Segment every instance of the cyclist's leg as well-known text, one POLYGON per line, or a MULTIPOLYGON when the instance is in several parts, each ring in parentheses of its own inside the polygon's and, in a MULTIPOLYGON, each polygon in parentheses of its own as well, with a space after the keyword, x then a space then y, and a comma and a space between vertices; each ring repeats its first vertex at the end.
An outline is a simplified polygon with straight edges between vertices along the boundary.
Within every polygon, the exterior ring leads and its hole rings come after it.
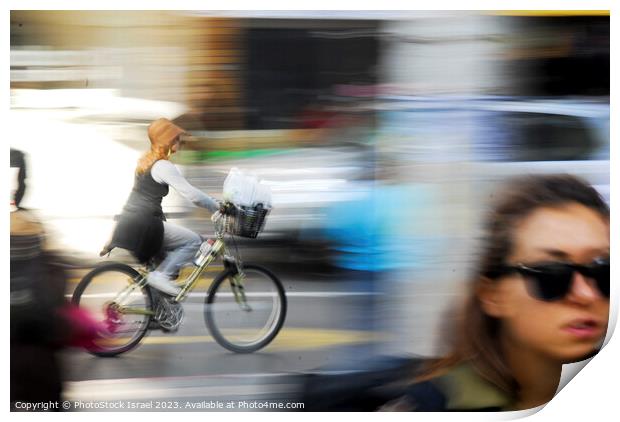
POLYGON ((166 257, 159 265, 156 270, 149 274, 149 284, 167 293, 174 294, 179 289, 172 285, 171 281, 174 275, 177 274, 182 265, 189 263, 200 246, 202 239, 199 235, 188 229, 166 222, 164 222, 164 229, 163 250, 167 252, 166 257))
POLYGON ((202 242, 202 238, 196 233, 186 228, 166 222, 164 222, 164 233, 163 248, 167 253, 166 257, 156 270, 170 277, 178 272, 181 267, 191 261, 202 242))

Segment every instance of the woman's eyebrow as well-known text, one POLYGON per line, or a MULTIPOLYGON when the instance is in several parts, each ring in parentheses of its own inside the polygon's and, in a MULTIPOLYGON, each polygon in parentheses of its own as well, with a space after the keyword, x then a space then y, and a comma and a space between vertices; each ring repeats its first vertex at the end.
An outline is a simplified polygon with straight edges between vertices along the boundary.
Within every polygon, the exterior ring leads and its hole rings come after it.
POLYGON ((541 248, 540 251, 554 258, 563 259, 567 259, 570 255, 564 251, 556 249, 541 248))
MULTIPOLYGON (((559 259, 568 259, 570 256, 570 254, 562 250, 545 248, 541 248, 539 251, 550 256, 551 257, 559 259)), ((592 248, 587 250, 587 253, 592 255, 603 254, 609 254, 611 249, 602 247, 600 248, 592 248)))

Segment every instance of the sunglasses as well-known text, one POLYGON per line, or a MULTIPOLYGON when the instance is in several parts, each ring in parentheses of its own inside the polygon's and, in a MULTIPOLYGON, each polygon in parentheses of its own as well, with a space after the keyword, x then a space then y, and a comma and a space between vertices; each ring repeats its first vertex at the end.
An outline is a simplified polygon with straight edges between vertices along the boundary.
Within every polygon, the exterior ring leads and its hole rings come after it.
POLYGON ((573 277, 575 271, 588 278, 593 280, 601 294, 606 298, 610 298, 610 264, 609 259, 600 259, 586 265, 581 265, 566 263, 544 263, 537 265, 530 265, 520 264, 513 266, 505 266, 499 269, 494 275, 496 276, 505 275, 516 272, 522 275, 529 282, 526 285, 529 294, 538 299, 545 301, 556 301, 565 297, 571 289, 573 277))

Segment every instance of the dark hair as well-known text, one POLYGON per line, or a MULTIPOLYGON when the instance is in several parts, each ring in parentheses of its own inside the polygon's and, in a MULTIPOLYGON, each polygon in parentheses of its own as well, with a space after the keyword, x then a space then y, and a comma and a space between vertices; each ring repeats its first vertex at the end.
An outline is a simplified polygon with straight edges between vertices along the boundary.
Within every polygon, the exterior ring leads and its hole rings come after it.
POLYGON ((22 199, 25 193, 26 187, 26 167, 25 156, 23 152, 12 148, 10 150, 10 168, 18 168, 18 185, 15 193, 13 198, 16 207, 19 207, 22 199))
POLYGON ((576 177, 569 175, 542 175, 518 177, 512 180, 503 188, 492 209, 485 232, 486 236, 482 252, 480 265, 478 273, 491 278, 495 278, 497 274, 497 266, 504 264, 505 259, 513 252, 512 231, 516 225, 536 209, 543 207, 553 208, 570 203, 580 204, 595 211, 605 219, 609 220, 609 208, 597 191, 586 182, 576 177))
POLYGON ((485 230, 479 263, 470 281, 469 289, 462 313, 454 327, 455 331, 450 344, 451 351, 446 357, 430 363, 418 380, 429 379, 448 368, 465 361, 471 362, 474 368, 481 376, 508 393, 514 395, 518 394, 518 385, 503 355, 499 342, 499 320, 486 314, 483 310, 476 292, 483 278, 496 278, 498 266, 502 265, 513 250, 513 231, 517 225, 537 209, 559 207, 572 203, 580 204, 595 211, 605 220, 609 222, 609 208, 598 192, 585 181, 570 175, 538 175, 520 177, 513 179, 500 189, 499 194, 493 199, 491 210, 485 230))

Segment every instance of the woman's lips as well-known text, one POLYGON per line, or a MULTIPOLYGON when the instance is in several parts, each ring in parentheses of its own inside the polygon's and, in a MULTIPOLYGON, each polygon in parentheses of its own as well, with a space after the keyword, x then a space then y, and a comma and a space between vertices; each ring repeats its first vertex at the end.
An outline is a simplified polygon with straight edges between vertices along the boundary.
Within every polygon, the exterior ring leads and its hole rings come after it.
POLYGON ((599 337, 602 333, 603 328, 603 324, 593 319, 578 319, 580 320, 575 320, 563 327, 563 331, 564 331, 578 338, 594 338, 599 337))

